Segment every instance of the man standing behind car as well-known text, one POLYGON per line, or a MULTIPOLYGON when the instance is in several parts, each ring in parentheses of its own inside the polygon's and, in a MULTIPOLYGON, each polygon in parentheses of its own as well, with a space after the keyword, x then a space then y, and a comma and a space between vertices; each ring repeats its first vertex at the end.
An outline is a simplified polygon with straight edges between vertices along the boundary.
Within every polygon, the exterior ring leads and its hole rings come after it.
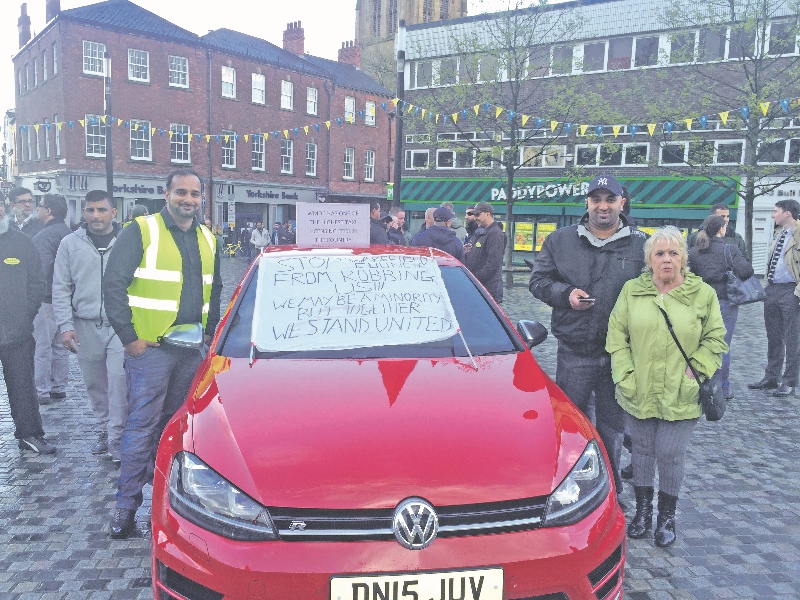
POLYGON ((270 233, 264 229, 263 222, 258 222, 255 229, 251 232, 250 242, 255 248, 254 258, 260 254, 266 246, 270 245, 270 233))
POLYGON ((96 442, 91 449, 92 454, 109 453, 114 464, 119 464, 120 442, 127 412, 127 391, 124 368, 123 346, 106 317, 102 294, 102 283, 108 260, 108 256, 122 227, 115 222, 116 210, 108 193, 102 189, 87 192, 84 211, 85 224, 62 240, 56 256, 53 281, 53 309, 63 345, 77 356, 93 412, 100 426, 96 442))
POLYGON ((11 218, 6 218, 6 204, 0 200, 0 356, 11 414, 15 429, 14 433, 19 448, 45 454, 52 454, 57 450, 44 437, 34 381, 34 355, 33 322, 43 298, 45 289, 40 257, 30 238, 11 224, 11 218))
POLYGON ((464 258, 464 250, 463 245, 457 236, 457 231, 451 228, 451 222, 455 215, 447 208, 441 207, 435 209, 433 213, 433 225, 415 235, 412 244, 415 246, 424 246, 436 248, 448 253, 459 260, 463 262, 464 258))
POLYGON ((590 181, 586 203, 587 211, 578 224, 559 229, 547 236, 533 266, 529 287, 533 295, 553 308, 551 322, 552 332, 558 340, 556 383, 583 412, 587 413, 591 393, 595 394, 596 426, 610 459, 618 492, 623 489, 619 466, 625 415, 615 399, 615 383, 612 379, 610 357, 605 348, 609 317, 625 282, 640 275, 644 266, 644 244, 647 236, 638 230, 631 230, 621 212, 625 202, 621 184, 611 175, 601 175, 590 181))
POLYGON ((110 536, 115 539, 125 539, 134 528, 136 511, 142 502, 142 489, 153 474, 155 453, 160 435, 166 423, 183 402, 202 357, 200 350, 170 346, 161 339, 174 325, 200 323, 204 326, 206 343, 210 340, 219 321, 222 283, 219 271, 219 253, 214 236, 194 218, 202 202, 201 177, 194 170, 180 169, 169 174, 166 184, 166 206, 157 214, 137 219, 119 235, 110 256, 103 286, 103 294, 107 315, 125 350, 125 370, 128 389, 128 415, 122 435, 120 451, 121 462, 116 504, 111 516, 110 536))
POLYGON ((493 217, 493 206, 487 202, 480 202, 471 210, 475 220, 484 231, 475 234, 471 247, 466 250, 464 263, 474 276, 478 279, 497 302, 502 302, 503 296, 502 279, 501 275, 503 256, 506 241, 505 234, 493 217))

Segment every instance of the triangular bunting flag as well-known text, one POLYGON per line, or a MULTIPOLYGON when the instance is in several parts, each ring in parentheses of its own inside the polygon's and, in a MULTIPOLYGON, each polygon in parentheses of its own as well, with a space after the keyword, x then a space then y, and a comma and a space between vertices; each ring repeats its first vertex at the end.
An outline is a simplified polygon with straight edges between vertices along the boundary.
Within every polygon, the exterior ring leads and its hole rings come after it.
POLYGON ((768 111, 771 104, 771 102, 762 102, 761 104, 760 102, 760 107, 764 116, 766 116, 768 111))
POLYGON ((673 130, 674 124, 674 123, 670 121, 666 121, 662 126, 663 129, 666 133, 671 134, 673 130))
POLYGON ((629 129, 632 138, 635 136, 638 131, 639 126, 637 125, 631 125, 629 129))
POLYGON ((559 122, 555 120, 551 120, 550 124, 551 128, 551 132, 554 132, 557 127, 559 123, 559 122))
POLYGON ((205 137, 206 143, 210 143, 210 141, 211 135, 207 134, 206 135, 205 137))
POLYGON ((602 125, 598 125, 595 129, 598 137, 602 136, 604 128, 602 125))
POLYGON ((220 135, 216 135, 215 137, 215 141, 218 143, 219 143, 221 138, 220 135))
POLYGON ((336 118, 337 125, 338 124, 341 128, 342 124, 342 118, 336 118))
POLYGON ((718 113, 723 124, 724 126, 725 124, 726 126, 729 115, 729 111, 726 111, 718 113))
MULTIPOLYGON (((62 129, 63 123, 64 122, 57 122, 56 125, 58 130, 60 131, 62 129)), ((12 128, 12 134, 13 132, 13 126, 12 128)))
POLYGON ((488 112, 491 107, 491 104, 489 103, 485 103, 483 108, 484 112, 484 113, 488 112))
MULTIPOLYGON (((468 109, 463 109, 461 112, 463 118, 466 120, 468 116, 468 109)), ((423 113, 424 115, 424 110, 423 113)))
POLYGON ((745 106, 740 108, 740 111, 745 121, 749 118, 750 108, 749 106, 745 106))
POLYGON ((104 115, 100 117, 101 122, 104 124, 106 124, 106 118, 108 118, 104 115))
MULTIPOLYGON (((172 139, 174 135, 175 132, 171 130, 169 132, 169 138, 172 139)), ((228 136, 225 136, 225 140, 227 143, 228 139, 228 136)))
POLYGON ((523 115, 525 114, 521 115, 521 125, 524 127, 529 119, 530 119, 530 116, 528 115, 523 115))
POLYGON ((328 130, 330 130, 331 124, 331 122, 330 121, 326 121, 325 124, 328 130))
POLYGON ((424 120, 426 117, 426 109, 422 109, 421 112, 421 116, 424 120))
POLYGON ((69 121, 68 124, 69 128, 72 129, 74 128, 74 121, 69 121))
POLYGON ((587 123, 587 125, 581 124, 579 127, 580 135, 583 136, 584 136, 589 126, 587 123))
POLYGON ((388 103, 384 102, 380 105, 384 113, 387 109, 387 104, 388 103))
MULTIPOLYGON (((85 127, 85 120, 79 120, 79 124, 80 123, 82 127, 85 127)), ((70 127, 71 125, 72 121, 71 123, 70 121, 70 127)))
POLYGON ((274 131, 273 133, 274 139, 278 139, 279 137, 279 133, 278 131, 274 131))
POLYGON ((707 126, 708 121, 708 117, 706 116, 702 116, 698 118, 698 120, 702 128, 705 129, 707 126))
POLYGON ((399 98, 394 98, 392 101, 395 106, 397 106, 398 102, 400 101, 399 98))
POLYGON ((414 110, 414 114, 415 116, 419 116, 421 112, 421 107, 417 106, 415 106, 414 110))
POLYGON ((161 138, 164 135, 165 131, 166 130, 160 129, 159 130, 159 134, 161 138))
MULTIPOLYGON (((228 143, 230 137, 229 135, 225 135, 224 138, 225 143, 228 143)), ((171 130, 170 135, 171 138, 173 132, 171 130)))
POLYGON ((612 128, 613 133, 615 138, 617 137, 622 127, 621 125, 613 125, 612 128))
POLYGON ((453 113, 451 116, 454 124, 457 123, 458 113, 453 113))
POLYGON ((320 130, 320 123, 315 123, 314 126, 317 132, 321 131, 320 130))
POLYGON ((573 126, 573 124, 571 123, 565 123, 564 126, 564 133, 567 137, 568 136, 573 126))
POLYGON ((785 112, 789 112, 790 100, 786 99, 782 99, 781 101, 780 99, 780 104, 784 111, 785 112))
POLYGON ((33 126, 36 133, 38 133, 40 126, 40 124, 34 124, 34 126, 33 126))
POLYGON ((244 134, 244 142, 247 143, 248 143, 249 134, 244 134))
POLYGON ((500 107, 496 107, 495 110, 495 118, 498 118, 503 111, 504 109, 500 107))
POLYGON ((407 103, 408 109, 407 108, 407 113, 411 113, 414 109, 415 107, 413 104, 407 103))
POLYGON ((268 142, 269 138, 269 133, 267 132, 262 134, 263 137, 265 142, 268 142))
POLYGON ((283 130, 284 138, 287 139, 288 139, 289 130, 283 130))
POLYGON ((295 135, 295 137, 298 137, 299 135, 299 128, 294 128, 293 131, 295 135))
POLYGON ((123 125, 123 120, 121 119, 117 119, 117 123, 118 127, 123 125))
POLYGON ((435 116, 435 122, 438 123, 439 121, 440 116, 441 115, 437 114, 435 116))
POLYGON ((656 128, 656 124, 654 123, 650 123, 652 124, 647 124, 647 128, 650 136, 652 137, 656 128))
POLYGON ((480 105, 476 105, 473 108, 474 111, 477 117, 478 113, 479 115, 480 105))
POLYGON ((510 124, 516 116, 517 114, 517 112, 513 111, 508 111, 507 119, 510 124))
POLYGON ((303 129, 305 134, 308 135, 309 126, 304 126, 303 129))
POLYGON ((693 120, 693 118, 688 118, 683 121, 686 123, 686 127, 687 131, 691 131, 693 120))
POLYGON ((542 118, 536 118, 535 121, 535 125, 536 129, 540 129, 543 123, 544 122, 542 118))

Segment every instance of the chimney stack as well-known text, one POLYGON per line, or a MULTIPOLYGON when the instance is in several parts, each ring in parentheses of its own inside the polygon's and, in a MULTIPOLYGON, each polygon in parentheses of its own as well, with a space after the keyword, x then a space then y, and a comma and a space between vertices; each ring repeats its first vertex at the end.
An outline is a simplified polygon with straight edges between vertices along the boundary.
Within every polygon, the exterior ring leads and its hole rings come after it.
POLYGON ((287 23, 287 28, 283 34, 283 49, 295 55, 302 56, 304 53, 304 31, 299 20, 298 22, 287 23))
POLYGON ((338 62, 352 65, 360 69, 361 59, 361 48, 356 39, 352 41, 343 42, 341 47, 338 52, 338 62))
POLYGON ((31 38, 31 20, 27 13, 27 3, 21 3, 21 15, 18 20, 19 42, 19 48, 23 48, 31 38))
POLYGON ((61 9, 60 4, 60 0, 46 0, 46 22, 49 22, 56 17, 60 13, 61 9))

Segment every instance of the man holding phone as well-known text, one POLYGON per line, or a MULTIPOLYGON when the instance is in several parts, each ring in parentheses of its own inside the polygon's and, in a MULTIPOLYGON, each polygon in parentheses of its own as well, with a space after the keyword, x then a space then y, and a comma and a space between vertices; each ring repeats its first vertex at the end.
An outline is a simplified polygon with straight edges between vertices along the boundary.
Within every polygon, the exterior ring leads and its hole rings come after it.
POLYGON ((595 424, 611 461, 618 493, 623 489, 619 466, 624 425, 624 413, 615 400, 615 386, 611 374, 610 356, 605 350, 608 322, 611 311, 625 282, 638 276, 644 267, 644 243, 647 236, 639 230, 630 228, 622 211, 625 201, 621 184, 612 175, 601 175, 589 182, 585 213, 578 224, 558 229, 546 238, 532 268, 529 288, 533 296, 552 307, 551 330, 558 341, 556 383, 583 412, 587 413, 592 391, 595 395, 595 424))

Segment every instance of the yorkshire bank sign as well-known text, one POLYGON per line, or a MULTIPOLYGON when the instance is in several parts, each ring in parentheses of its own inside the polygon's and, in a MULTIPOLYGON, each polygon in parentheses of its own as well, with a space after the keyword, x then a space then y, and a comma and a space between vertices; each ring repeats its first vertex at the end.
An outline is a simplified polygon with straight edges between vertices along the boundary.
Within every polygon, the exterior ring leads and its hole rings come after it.
MULTIPOLYGON (((513 200, 521 200, 535 201, 545 198, 551 199, 568 197, 573 196, 586 196, 588 193, 589 182, 581 183, 552 183, 548 184, 540 183, 524 183, 513 188, 513 200)), ((493 187, 490 191, 490 196, 489 201, 507 201, 507 192, 505 187, 493 187)))

